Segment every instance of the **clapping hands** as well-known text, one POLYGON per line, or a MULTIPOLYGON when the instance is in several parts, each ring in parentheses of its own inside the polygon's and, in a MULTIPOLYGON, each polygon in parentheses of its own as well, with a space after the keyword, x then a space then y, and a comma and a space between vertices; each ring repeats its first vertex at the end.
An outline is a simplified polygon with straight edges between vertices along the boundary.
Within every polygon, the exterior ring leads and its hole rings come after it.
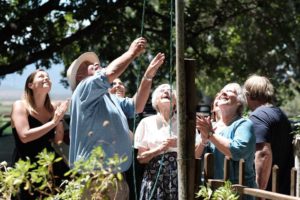
POLYGON ((68 109, 69 105, 69 99, 66 100, 62 102, 56 107, 53 118, 54 123, 57 124, 63 119, 64 115, 68 109))

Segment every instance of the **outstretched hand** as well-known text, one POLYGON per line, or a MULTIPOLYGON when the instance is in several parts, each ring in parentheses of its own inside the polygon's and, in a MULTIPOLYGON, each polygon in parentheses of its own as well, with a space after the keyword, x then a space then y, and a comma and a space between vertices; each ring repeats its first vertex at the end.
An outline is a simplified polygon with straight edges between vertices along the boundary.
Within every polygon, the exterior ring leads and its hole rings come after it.
POLYGON ((149 65, 145 73, 145 77, 148 78, 152 79, 156 74, 157 70, 161 67, 164 62, 165 58, 165 54, 159 52, 152 60, 149 65))
POLYGON ((136 39, 131 43, 131 44, 128 51, 135 57, 138 57, 140 54, 145 52, 146 44, 147 46, 147 40, 145 38, 141 37, 136 39))

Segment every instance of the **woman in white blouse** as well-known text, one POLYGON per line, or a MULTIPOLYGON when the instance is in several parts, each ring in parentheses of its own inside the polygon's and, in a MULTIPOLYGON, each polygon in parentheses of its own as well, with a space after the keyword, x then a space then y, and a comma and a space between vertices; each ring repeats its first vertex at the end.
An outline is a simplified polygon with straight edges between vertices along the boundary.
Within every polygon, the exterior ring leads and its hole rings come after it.
POLYGON ((142 119, 137 128, 135 134, 135 142, 134 146, 138 149, 138 154, 137 158, 140 163, 146 164, 141 187, 140 200, 145 199, 178 199, 177 160, 177 133, 176 129, 177 123, 175 111, 176 105, 176 99, 175 90, 172 90, 170 84, 162 84, 155 89, 152 95, 152 106, 157 112, 157 114, 142 119))

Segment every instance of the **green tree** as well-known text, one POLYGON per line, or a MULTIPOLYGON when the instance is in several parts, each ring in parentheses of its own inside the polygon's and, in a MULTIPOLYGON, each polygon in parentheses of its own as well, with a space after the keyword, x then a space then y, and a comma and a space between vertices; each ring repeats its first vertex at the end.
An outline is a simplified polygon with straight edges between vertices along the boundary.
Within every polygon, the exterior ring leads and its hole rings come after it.
MULTIPOLYGON (((149 61, 148 57, 159 51, 165 52, 167 56, 167 62, 158 75, 156 82, 168 81, 171 75, 175 81, 175 64, 167 63, 174 60, 175 55, 170 54, 170 45, 174 54, 175 48, 174 21, 175 17, 173 12, 173 20, 171 24, 171 1, 163 0, 146 1, 145 9, 144 24, 141 23, 143 11, 143 1, 133 0, 118 0, 46 1, 13 0, 0 2, 0 75, 16 72, 21 73, 23 68, 29 64, 35 63, 37 67, 43 66, 48 68, 54 63, 62 63, 67 68, 74 59, 81 53, 87 51, 94 51, 99 55, 104 66, 125 51, 132 40, 141 35, 141 29, 149 42, 147 53, 121 77, 127 85, 130 95, 135 91, 136 79, 137 75, 142 73, 149 61), (170 70, 168 66, 173 66, 170 70)), ((186 0, 185 5, 185 56, 197 59, 197 84, 200 92, 213 96, 225 83, 234 81, 242 83, 250 73, 258 73, 270 77, 277 90, 276 94, 279 103, 292 97, 295 91, 299 91, 300 70, 299 63, 299 36, 300 32, 299 19, 300 2, 296 0, 283 1, 279 0, 264 1, 260 0, 238 0, 234 1, 222 0, 186 0)), ((62 78, 62 82, 67 85, 66 79, 62 78)), ((65 72, 61 75, 65 77, 65 72)))

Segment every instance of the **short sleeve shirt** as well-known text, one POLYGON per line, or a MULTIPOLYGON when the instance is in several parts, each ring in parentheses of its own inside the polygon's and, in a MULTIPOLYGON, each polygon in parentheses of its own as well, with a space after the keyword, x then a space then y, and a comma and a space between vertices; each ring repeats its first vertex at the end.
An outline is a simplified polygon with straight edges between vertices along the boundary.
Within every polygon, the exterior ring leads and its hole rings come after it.
MULTIPOLYGON (((256 143, 270 143, 272 151, 272 166, 276 164, 279 168, 279 173, 278 177, 279 183, 278 192, 286 194, 289 194, 290 190, 290 173, 291 169, 294 165, 293 146, 292 144, 293 136, 291 133, 291 125, 287 117, 283 111, 279 108, 274 106, 268 106, 262 105, 254 110, 250 115, 249 119, 253 122, 254 132, 256 136, 256 143)), ((271 191, 271 179, 270 177, 267 189, 271 191)))
MULTIPOLYGON (((255 136, 253 132, 253 126, 251 121, 247 119, 241 118, 221 130, 218 134, 230 140, 230 144, 229 148, 232 156, 230 166, 230 180, 234 183, 238 183, 238 173, 239 169, 238 164, 240 159, 245 159, 245 179, 247 187, 255 187, 255 175, 254 168, 255 142, 255 136)), ((216 179, 223 179, 224 175, 224 161, 225 155, 220 151, 211 143, 210 144, 211 149, 214 155, 215 165, 215 171, 214 169, 216 179)))
MULTIPOLYGON (((163 141, 170 137, 177 137, 177 121, 176 116, 175 114, 169 122, 164 122, 160 113, 155 114, 157 115, 153 115, 145 118, 141 120, 137 127, 135 134, 134 146, 137 150, 139 148, 152 149, 156 148, 161 145, 163 141)), ((195 143, 199 143, 200 139, 200 135, 195 132, 195 143)), ((177 152, 177 148, 170 148, 165 152, 177 152)))

